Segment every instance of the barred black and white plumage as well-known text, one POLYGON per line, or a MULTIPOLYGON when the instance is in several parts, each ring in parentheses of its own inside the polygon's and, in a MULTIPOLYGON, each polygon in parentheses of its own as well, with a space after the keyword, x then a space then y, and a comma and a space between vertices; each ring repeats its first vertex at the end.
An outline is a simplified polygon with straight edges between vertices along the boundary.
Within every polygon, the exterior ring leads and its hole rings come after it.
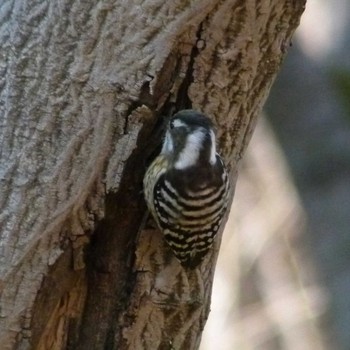
POLYGON ((216 153, 215 136, 210 118, 194 110, 183 110, 174 115, 169 123, 161 153, 153 162, 147 171, 144 180, 144 191, 147 204, 149 209, 163 233, 166 241, 180 262, 185 266, 194 268, 200 263, 212 245, 216 234, 220 227, 222 219, 227 207, 229 184, 226 168, 220 156, 216 153))

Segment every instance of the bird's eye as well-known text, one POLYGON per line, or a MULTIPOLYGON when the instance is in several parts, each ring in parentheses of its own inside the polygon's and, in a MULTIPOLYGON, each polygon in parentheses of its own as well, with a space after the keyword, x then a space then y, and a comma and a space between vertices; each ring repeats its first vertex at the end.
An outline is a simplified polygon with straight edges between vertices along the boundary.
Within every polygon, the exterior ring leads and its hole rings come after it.
POLYGON ((170 121, 169 126, 170 129, 172 129, 176 126, 174 126, 174 121, 172 121, 174 120, 170 121))

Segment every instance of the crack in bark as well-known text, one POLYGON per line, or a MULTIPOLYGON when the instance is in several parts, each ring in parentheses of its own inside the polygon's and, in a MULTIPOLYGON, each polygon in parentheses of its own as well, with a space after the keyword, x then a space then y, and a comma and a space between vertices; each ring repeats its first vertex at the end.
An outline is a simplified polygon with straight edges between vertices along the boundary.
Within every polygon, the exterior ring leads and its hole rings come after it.
POLYGON ((203 19, 205 20, 199 24, 198 29, 196 33, 196 39, 194 44, 191 50, 189 61, 186 73, 184 78, 179 88, 177 98, 175 104, 177 111, 184 109, 192 109, 192 102, 190 98, 188 90, 194 80, 193 71, 194 73, 194 65, 196 58, 200 52, 197 43, 201 40, 201 35, 203 28, 203 22, 207 19, 203 19))

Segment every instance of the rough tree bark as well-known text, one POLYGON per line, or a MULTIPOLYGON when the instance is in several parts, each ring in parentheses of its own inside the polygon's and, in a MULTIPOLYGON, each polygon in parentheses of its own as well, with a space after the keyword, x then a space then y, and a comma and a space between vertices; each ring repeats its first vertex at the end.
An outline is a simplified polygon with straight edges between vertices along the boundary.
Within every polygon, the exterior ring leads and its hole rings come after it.
POLYGON ((304 9, 304 0, 229 0, 165 1, 149 0, 132 2, 92 0, 73 2, 66 0, 3 0, 0 6, 0 113, 1 120, 0 201, 0 340, 2 349, 196 349, 209 311, 212 279, 220 238, 212 252, 199 269, 191 272, 183 270, 164 244, 161 234, 145 218, 145 206, 142 196, 142 180, 145 168, 159 144, 162 119, 176 110, 192 107, 204 111, 215 121, 220 139, 219 146, 231 170, 233 184, 238 163, 253 131, 254 125, 304 9))

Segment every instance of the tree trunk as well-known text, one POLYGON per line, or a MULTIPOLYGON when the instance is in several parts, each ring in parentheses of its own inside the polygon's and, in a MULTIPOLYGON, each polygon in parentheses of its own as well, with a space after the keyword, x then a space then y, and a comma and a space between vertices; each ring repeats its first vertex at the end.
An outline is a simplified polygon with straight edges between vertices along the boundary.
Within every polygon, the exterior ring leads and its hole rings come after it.
POLYGON ((220 238, 201 267, 193 271, 184 270, 165 245, 162 236, 147 217, 142 192, 142 179, 146 168, 160 144, 163 117, 183 108, 201 109, 215 121, 220 139, 219 146, 231 171, 233 184, 239 161, 252 133, 257 116, 265 100, 304 8, 304 0, 151 1, 129 4, 124 1, 22 1, 6 0, 0 4, 0 109, 1 113, 0 208, 0 339, 3 349, 197 349, 209 310, 211 287, 220 238))

